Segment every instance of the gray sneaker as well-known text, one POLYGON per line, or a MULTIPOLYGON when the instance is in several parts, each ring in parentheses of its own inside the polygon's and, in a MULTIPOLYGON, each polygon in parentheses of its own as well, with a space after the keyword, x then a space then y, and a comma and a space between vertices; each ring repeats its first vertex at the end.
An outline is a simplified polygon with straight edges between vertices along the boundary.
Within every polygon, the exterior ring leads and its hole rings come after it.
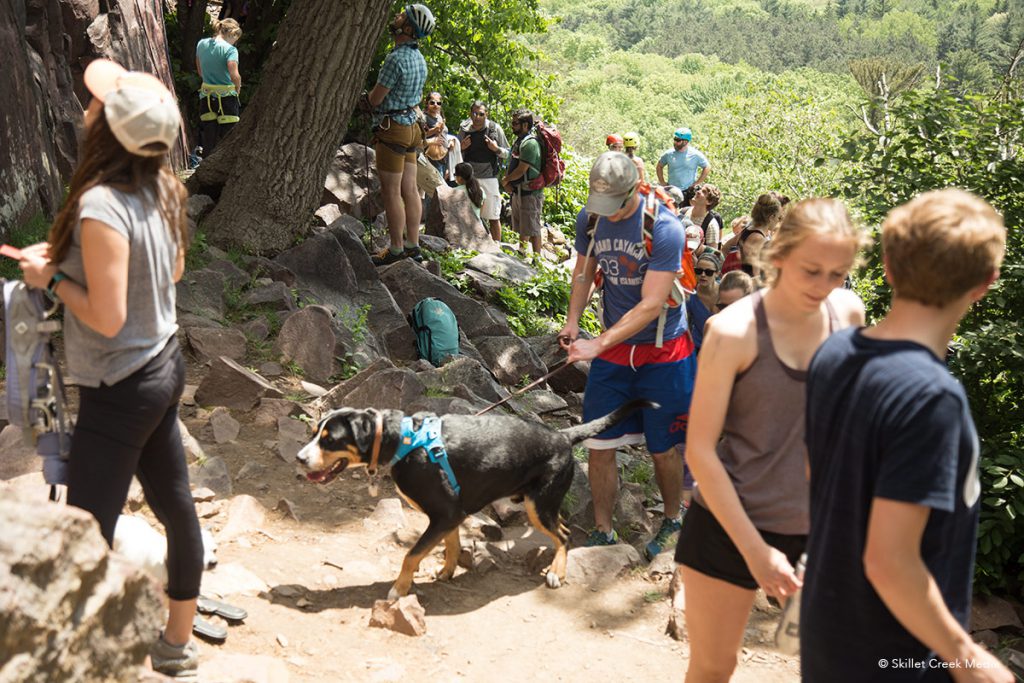
POLYGON ((191 641, 181 646, 172 646, 166 642, 162 635, 150 649, 150 655, 153 670, 177 680, 186 681, 198 681, 198 649, 195 642, 191 641))

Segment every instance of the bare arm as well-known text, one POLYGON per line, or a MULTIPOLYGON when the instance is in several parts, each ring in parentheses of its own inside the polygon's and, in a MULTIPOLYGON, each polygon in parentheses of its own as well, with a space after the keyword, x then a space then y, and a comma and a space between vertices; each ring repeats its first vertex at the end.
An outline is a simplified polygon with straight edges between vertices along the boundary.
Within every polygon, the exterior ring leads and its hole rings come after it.
POLYGON ((390 90, 391 89, 378 83, 370 90, 371 91, 367 94, 367 98, 372 107, 376 107, 380 105, 390 90))
POLYGON ((664 170, 664 163, 663 165, 660 160, 656 165, 656 174, 660 185, 664 185, 665 183, 663 168, 664 170))
POLYGON ((589 300, 597 265, 597 259, 578 253, 572 276, 570 300, 564 327, 558 337, 568 337, 569 341, 575 341, 579 334, 579 319, 589 300))
POLYGON ((176 283, 180 281, 183 275, 185 268, 185 258, 186 254, 185 250, 179 247, 176 257, 175 266, 173 277, 173 281, 176 283))
POLYGON ((709 508, 741 553, 757 582, 768 594, 784 599, 800 587, 793 568, 783 554, 766 543, 745 512, 735 488, 716 451, 723 427, 736 375, 748 366, 756 355, 756 333, 751 302, 744 300, 708 320, 701 350, 691 409, 686 447, 686 461, 699 483, 701 495, 709 508))
POLYGON ((711 171, 711 166, 709 162, 708 165, 703 168, 696 182, 699 185, 704 183, 706 179, 709 175, 711 171))
POLYGON ((924 563, 920 551, 921 541, 931 510, 925 506, 882 498, 874 498, 870 514, 864 558, 865 574, 889 610, 909 632, 946 662, 960 662, 961 666, 949 670, 956 680, 1013 681, 1013 675, 993 657, 974 642, 949 611, 938 586, 924 563), (977 668, 965 669, 963 663, 972 660, 977 668), (983 662, 985 667, 977 667, 977 662, 983 662))
POLYGON ((237 93, 240 93, 242 84, 237 61, 229 61, 227 64, 228 72, 237 93))
POLYGON ((592 340, 577 340, 569 350, 569 361, 594 359, 604 351, 622 342, 636 334, 659 315, 665 302, 671 293, 672 284, 676 276, 675 272, 648 270, 645 275, 641 291, 641 301, 627 312, 610 328, 592 340))

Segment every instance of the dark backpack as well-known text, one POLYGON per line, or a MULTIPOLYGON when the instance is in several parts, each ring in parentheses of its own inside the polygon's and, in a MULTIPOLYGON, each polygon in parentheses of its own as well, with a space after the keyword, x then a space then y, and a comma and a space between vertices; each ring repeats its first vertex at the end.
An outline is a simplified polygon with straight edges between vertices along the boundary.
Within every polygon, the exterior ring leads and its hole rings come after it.
POLYGON ((565 163, 560 156, 562 145, 562 137, 556 128, 543 122, 538 122, 530 134, 536 138, 541 148, 541 165, 538 176, 526 184, 526 190, 537 190, 550 186, 557 185, 565 175, 565 163))
POLYGON ((418 355, 435 366, 440 366, 447 357, 459 355, 459 333, 457 320, 451 309, 443 301, 429 297, 421 300, 414 307, 411 314, 412 326, 414 330, 418 355))

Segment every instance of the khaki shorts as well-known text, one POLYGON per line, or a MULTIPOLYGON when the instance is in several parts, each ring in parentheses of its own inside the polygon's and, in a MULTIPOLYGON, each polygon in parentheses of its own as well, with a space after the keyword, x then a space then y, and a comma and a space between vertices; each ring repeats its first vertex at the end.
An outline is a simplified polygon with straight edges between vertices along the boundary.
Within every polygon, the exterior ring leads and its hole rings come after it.
POLYGON ((416 164, 417 149, 422 147, 422 129, 418 124, 404 125, 396 123, 389 118, 385 118, 383 122, 384 128, 380 128, 376 131, 374 147, 378 172, 397 173, 403 173, 405 164, 416 164), (403 147, 407 151, 399 152, 403 147))
POLYGON ((534 237, 541 236, 543 227, 541 219, 543 204, 543 192, 537 192, 533 194, 521 195, 517 192, 513 192, 511 198, 511 225, 513 230, 523 237, 534 237))
POLYGON ((484 220, 499 220, 502 203, 502 196, 500 191, 498 178, 481 178, 477 180, 483 188, 485 193, 485 200, 480 210, 480 217, 484 220))

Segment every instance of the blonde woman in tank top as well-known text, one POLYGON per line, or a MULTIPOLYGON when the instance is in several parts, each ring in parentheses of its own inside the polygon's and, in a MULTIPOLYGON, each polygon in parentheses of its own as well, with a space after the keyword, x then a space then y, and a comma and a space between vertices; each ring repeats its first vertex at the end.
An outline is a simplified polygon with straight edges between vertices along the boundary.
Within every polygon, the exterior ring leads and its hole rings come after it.
POLYGON ((805 374, 815 350, 830 333, 842 327, 864 324, 864 307, 855 294, 841 288, 863 241, 842 203, 828 199, 811 199, 793 206, 762 255, 770 286, 741 299, 708 321, 699 362, 686 447, 686 459, 698 484, 694 501, 684 520, 676 552, 685 589, 686 629, 692 649, 686 683, 726 681, 732 676, 757 586, 782 602, 801 586, 793 568, 807 541, 809 496, 804 438, 805 374))

